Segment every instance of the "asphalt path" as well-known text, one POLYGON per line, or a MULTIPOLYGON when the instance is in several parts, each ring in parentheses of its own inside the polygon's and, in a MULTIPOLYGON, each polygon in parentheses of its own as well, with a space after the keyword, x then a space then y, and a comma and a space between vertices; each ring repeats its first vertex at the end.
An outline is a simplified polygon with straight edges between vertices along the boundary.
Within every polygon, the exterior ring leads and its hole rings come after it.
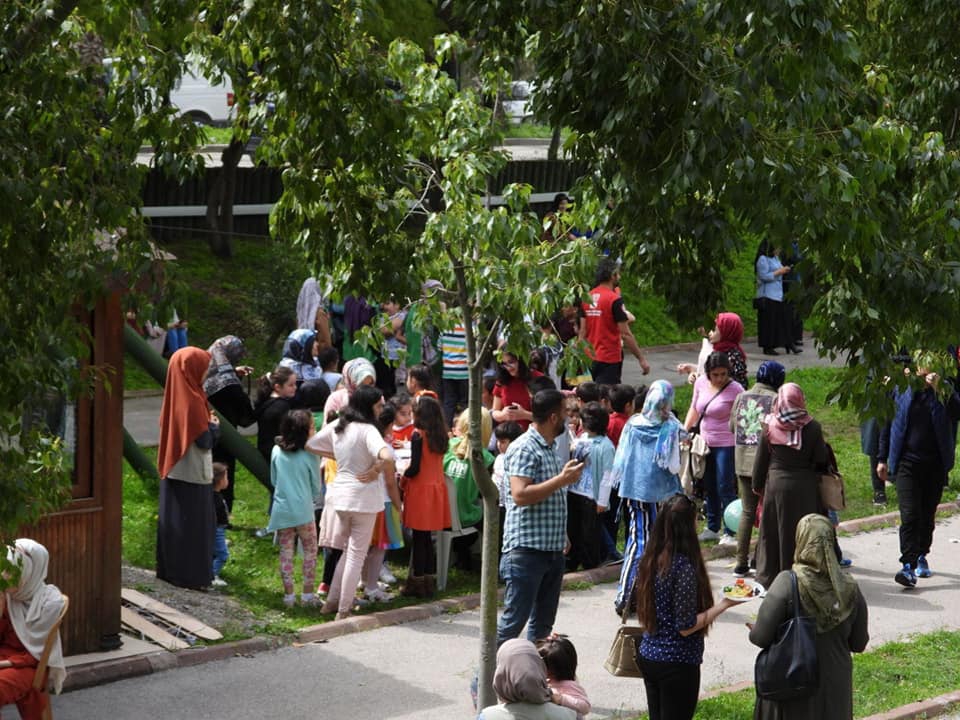
MULTIPOLYGON (((308 644, 192 668, 179 669, 68 693, 53 700, 54 716, 61 720, 86 720, 97 717, 173 720, 180 718, 350 718, 358 720, 444 720, 475 717, 468 686, 478 664, 479 613, 471 611, 344 636, 322 644, 308 644)), ((845 554, 855 561, 851 570, 869 605, 870 647, 939 628, 960 629, 960 516, 939 521, 930 558, 934 575, 909 591, 892 582, 898 565, 898 533, 894 527, 840 538, 845 554)), ((641 680, 612 677, 601 668, 620 619, 613 613, 614 584, 602 584, 584 590, 563 592, 556 629, 568 635, 577 648, 580 661, 578 675, 594 706, 592 718, 633 717, 647 706, 641 680)), ((755 618, 758 599, 731 608, 718 619, 707 637, 700 692, 751 680, 757 649, 749 643, 745 623, 755 618)), ((710 561, 709 568, 715 594, 732 579, 730 559, 710 561)))

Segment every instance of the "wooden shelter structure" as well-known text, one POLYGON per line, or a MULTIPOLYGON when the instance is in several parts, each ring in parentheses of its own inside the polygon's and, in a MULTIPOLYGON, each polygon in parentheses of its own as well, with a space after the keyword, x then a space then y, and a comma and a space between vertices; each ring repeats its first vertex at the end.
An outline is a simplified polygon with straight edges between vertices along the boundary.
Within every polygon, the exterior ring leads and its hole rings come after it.
POLYGON ((99 299, 93 309, 82 318, 88 326, 92 340, 90 362, 106 370, 107 378, 99 376, 93 395, 60 405, 53 424, 62 437, 73 468, 71 499, 60 511, 45 516, 34 526, 21 531, 47 547, 50 555, 49 580, 71 597, 71 613, 61 629, 65 655, 113 649, 120 645, 123 409, 123 316, 120 292, 111 292, 99 299))

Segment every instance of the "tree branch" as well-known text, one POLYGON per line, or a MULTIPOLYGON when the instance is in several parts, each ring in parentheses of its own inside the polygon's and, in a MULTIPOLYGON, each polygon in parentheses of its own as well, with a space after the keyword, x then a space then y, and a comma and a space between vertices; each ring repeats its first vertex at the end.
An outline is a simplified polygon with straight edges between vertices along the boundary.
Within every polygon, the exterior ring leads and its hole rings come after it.
POLYGON ((65 19, 71 14, 78 4, 77 0, 60 0, 51 12, 45 12, 36 16, 20 33, 11 44, 7 55, 8 59, 4 65, 3 72, 7 71, 33 50, 33 47, 43 40, 47 33, 60 26, 65 19))

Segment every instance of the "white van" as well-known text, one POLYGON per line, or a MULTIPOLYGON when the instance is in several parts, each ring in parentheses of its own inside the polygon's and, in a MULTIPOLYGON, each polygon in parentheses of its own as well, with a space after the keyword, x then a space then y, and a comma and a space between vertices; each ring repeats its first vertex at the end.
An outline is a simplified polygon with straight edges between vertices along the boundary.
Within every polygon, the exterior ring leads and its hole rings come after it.
POLYGON ((228 125, 232 118, 234 96, 229 78, 225 76, 222 84, 215 85, 202 76, 194 66, 185 72, 170 94, 171 104, 179 110, 180 114, 188 117, 197 123, 220 126, 228 125))

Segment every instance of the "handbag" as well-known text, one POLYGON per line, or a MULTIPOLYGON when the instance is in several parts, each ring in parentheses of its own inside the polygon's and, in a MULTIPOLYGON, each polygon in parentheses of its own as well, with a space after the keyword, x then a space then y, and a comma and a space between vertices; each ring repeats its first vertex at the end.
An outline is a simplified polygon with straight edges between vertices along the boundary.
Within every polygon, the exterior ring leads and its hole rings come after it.
POLYGON ((819 689, 819 668, 816 646, 816 621, 814 617, 800 615, 801 611, 796 574, 790 570, 792 584, 793 616, 780 625, 775 642, 759 652, 755 664, 755 684, 758 697, 774 701, 783 701, 809 697, 819 689))
POLYGON ((837 471, 831 471, 820 475, 819 486, 821 501, 827 510, 837 511, 841 511, 845 509, 845 493, 844 482, 842 474, 837 471))
MULTIPOLYGON (((620 625, 603 666, 612 676, 642 678, 643 674, 638 662, 639 643, 642 637, 643 629, 640 625, 627 625, 627 619, 630 613, 630 600, 628 599, 623 609, 620 625)), ((636 582, 635 578, 633 587, 635 591, 636 582)), ((628 597, 633 597, 633 591, 628 597)))
POLYGON ((834 452, 831 446, 827 442, 828 460, 828 470, 820 475, 819 484, 819 490, 821 501, 827 510, 840 511, 845 509, 845 492, 843 476, 838 469, 834 452))

